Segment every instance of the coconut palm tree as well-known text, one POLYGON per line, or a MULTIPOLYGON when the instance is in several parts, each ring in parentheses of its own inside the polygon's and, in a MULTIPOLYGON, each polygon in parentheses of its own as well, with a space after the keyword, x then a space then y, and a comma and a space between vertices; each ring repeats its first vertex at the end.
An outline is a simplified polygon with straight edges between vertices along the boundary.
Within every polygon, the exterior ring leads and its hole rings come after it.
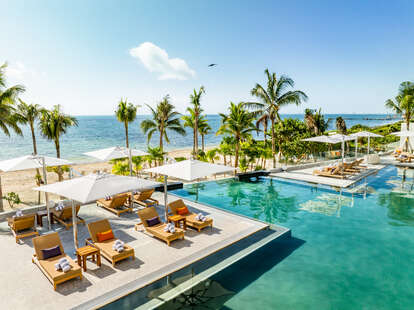
POLYGON ((0 66, 0 128, 6 136, 10 136, 9 128, 13 130, 16 133, 20 135, 22 134, 21 130, 18 125, 18 120, 15 113, 16 112, 15 105, 18 95, 25 91, 25 87, 21 85, 17 85, 7 88, 6 89, 6 84, 5 71, 8 63, 4 63, 4 64, 0 66))
MULTIPOLYGON (((31 131, 33 150, 33 154, 36 155, 37 153, 37 146, 35 132, 35 123, 39 118, 43 109, 42 109, 40 105, 36 104, 28 104, 19 98, 19 104, 17 108, 17 116, 19 123, 28 125, 31 131)), ((37 186, 41 186, 42 180, 39 169, 36 169, 36 178, 35 176, 37 186)), ((38 192, 38 202, 40 205, 40 192, 38 192)))
POLYGON ((136 119, 137 109, 140 106, 133 105, 132 103, 128 103, 126 98, 125 100, 121 99, 118 104, 118 108, 115 112, 116 118, 117 116, 118 121, 124 124, 125 132, 126 143, 126 147, 129 148, 128 128, 128 124, 132 122, 136 119))
POLYGON ((163 142, 164 138, 168 144, 170 142, 167 133, 168 131, 172 131, 184 136, 186 133, 180 122, 179 113, 175 111, 174 107, 169 101, 169 95, 166 95, 162 101, 158 103, 158 104, 155 110, 151 106, 147 105, 150 109, 152 114, 152 119, 145 120, 141 123, 141 127, 143 131, 148 137, 148 143, 149 143, 153 134, 158 131, 159 135, 159 146, 161 151, 163 151, 163 142))
POLYGON ((191 113, 192 111, 194 118, 194 125, 193 129, 194 141, 194 149, 196 155, 198 152, 198 135, 199 131, 198 129, 200 116, 203 111, 201 108, 201 97, 204 92, 205 94, 205 90, 203 86, 201 86, 198 92, 194 89, 192 94, 190 96, 192 107, 187 108, 187 111, 191 113))
MULTIPOLYGON (((256 122, 256 128, 259 130, 261 125, 263 126, 263 131, 264 141, 266 144, 267 140, 267 134, 269 118, 269 114, 266 114, 266 113, 261 116, 260 116, 256 122)), ((258 130, 258 134, 259 132, 258 130)))
POLYGON ((347 131, 347 128, 345 120, 341 117, 340 116, 336 118, 336 127, 337 131, 341 134, 346 135, 347 131))
POLYGON ((230 101, 229 113, 228 115, 220 114, 221 118, 221 125, 217 132, 217 135, 221 134, 225 134, 232 135, 235 140, 235 166, 237 169, 239 162, 239 158, 240 142, 244 140, 248 137, 251 132, 256 130, 255 126, 253 125, 254 115, 246 109, 246 104, 242 102, 236 104, 230 101))
POLYGON ((184 121, 183 126, 186 127, 192 128, 193 132, 193 147, 192 154, 194 155, 196 154, 195 149, 195 139, 194 130, 195 124, 194 126, 195 121, 195 117, 194 112, 192 109, 187 109, 187 110, 189 113, 189 115, 184 115, 180 118, 184 121))
MULTIPOLYGON (((407 81, 401 83, 399 87, 398 94, 394 99, 388 99, 385 104, 386 107, 391 110, 397 114, 402 115, 403 119, 406 124, 406 129, 409 130, 410 128, 410 123, 411 119, 414 115, 414 83, 407 81)), ((406 148, 408 151, 408 139, 406 142, 406 148)))
POLYGON ((305 109, 305 114, 304 119, 305 123, 309 130, 313 132, 316 135, 320 135, 324 133, 327 129, 329 124, 329 120, 325 121, 324 117, 321 112, 321 109, 317 110, 313 109, 305 109))
POLYGON ((267 68, 265 72, 267 79, 267 86, 265 87, 257 83, 251 91, 251 95, 257 97, 261 102, 248 102, 247 106, 253 110, 255 114, 259 119, 266 114, 271 123, 272 151, 274 169, 276 165, 276 144, 275 125, 276 121, 280 122, 281 120, 279 112, 282 107, 292 104, 299 105, 302 101, 306 101, 308 97, 304 92, 298 90, 286 91, 287 87, 294 87, 294 81, 290 78, 288 76, 282 75, 278 79, 275 73, 270 74, 269 70, 267 68))
MULTIPOLYGON (((78 122, 76 118, 69 115, 63 113, 60 105, 55 105, 52 110, 43 109, 40 117, 39 128, 41 133, 43 137, 54 142, 56 150, 56 155, 59 159, 61 155, 60 146, 60 136, 66 133, 68 129, 73 126, 77 126, 78 122)), ((58 175, 59 181, 63 181, 63 176, 62 169, 58 168, 58 175)))
POLYGON ((207 120, 204 116, 201 116, 198 126, 198 130, 201 136, 202 148, 202 152, 206 151, 205 150, 205 136, 210 133, 212 129, 207 120))

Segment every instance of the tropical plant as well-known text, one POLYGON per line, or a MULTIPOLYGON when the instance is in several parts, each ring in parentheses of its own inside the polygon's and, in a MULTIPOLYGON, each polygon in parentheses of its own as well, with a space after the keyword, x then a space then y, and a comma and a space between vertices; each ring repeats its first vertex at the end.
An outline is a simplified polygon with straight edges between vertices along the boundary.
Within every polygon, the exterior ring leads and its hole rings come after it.
POLYGON ((255 126, 253 125, 254 115, 245 108, 246 107, 245 103, 241 102, 237 104, 230 102, 229 113, 228 115, 220 114, 221 118, 221 125, 216 134, 227 134, 233 136, 235 140, 235 166, 237 169, 239 158, 240 142, 245 139, 249 136, 250 132, 256 130, 255 126))
POLYGON ((218 155, 219 150, 220 149, 214 148, 212 149, 211 149, 206 152, 206 156, 207 160, 211 163, 213 163, 221 158, 218 155))
MULTIPOLYGON (((37 153, 37 146, 35 132, 35 123, 39 118, 43 109, 37 104, 28 104, 19 98, 19 104, 17 108, 16 115, 19 123, 25 124, 29 126, 31 132, 33 149, 33 154, 36 155, 37 153)), ((38 195, 38 204, 40 204, 40 196, 41 192, 39 190, 38 195)), ((39 175, 40 177, 40 173, 39 169, 36 169, 36 176, 39 175)), ((36 184, 40 184, 36 179, 36 184)))
POLYGON ((16 100, 18 97, 18 95, 25 91, 25 87, 21 85, 17 85, 7 88, 6 87, 6 81, 5 74, 7 63, 0 66, 0 128, 6 136, 10 136, 9 128, 13 130, 16 134, 22 135, 22 132, 18 125, 18 119, 15 114, 16 111, 15 106, 16 100))
POLYGON ((148 143, 149 143, 153 134, 158 131, 159 135, 159 147, 162 152, 163 150, 163 139, 165 138, 166 142, 169 143, 169 139, 167 134, 167 130, 175 132, 181 135, 185 135, 186 133, 182 126, 180 122, 179 113, 175 111, 174 107, 169 101, 169 95, 166 95, 161 102, 157 106, 155 110, 151 106, 147 105, 150 109, 152 114, 152 119, 145 120, 141 123, 141 127, 143 131, 148 137, 148 143))
POLYGON ((223 156, 224 165, 227 165, 227 156, 229 156, 229 164, 232 165, 232 161, 231 156, 234 155, 234 151, 235 141, 234 137, 230 136, 224 136, 221 141, 220 144, 218 152, 223 156))
POLYGON ((146 159, 150 167, 152 167, 153 162, 156 167, 158 164, 158 163, 162 162, 166 153, 162 151, 160 147, 152 147, 148 146, 147 153, 150 154, 146 156, 146 159))
POLYGON ((192 107, 187 108, 187 111, 193 114, 194 116, 194 125, 193 129, 194 143, 194 151, 197 155, 198 149, 198 144, 199 122, 201 114, 203 111, 201 108, 201 97, 204 92, 205 94, 205 90, 203 86, 201 86, 198 92, 194 89, 192 94, 190 96, 192 107))
MULTIPOLYGON (((56 155, 59 159, 61 155, 60 144, 60 139, 61 135, 65 134, 70 127, 79 125, 76 118, 72 116, 63 113, 60 105, 55 105, 52 110, 48 110, 44 109, 41 114, 39 125, 40 131, 43 137, 54 142, 56 150, 56 155)), ((63 171, 59 166, 58 171, 58 175, 59 181, 63 181, 63 171)))
MULTIPOLYGON (((410 128, 410 122, 414 114, 414 83, 407 81, 401 83, 399 87, 398 94, 394 100, 388 99, 385 104, 387 108, 392 110, 396 113, 403 116, 404 121, 406 124, 406 129, 409 130, 410 128)), ((408 139, 405 144, 408 151, 408 139)))
POLYGON ((20 204, 21 202, 21 200, 18 194, 14 192, 9 192, 3 197, 1 197, 7 201, 8 201, 10 208, 14 208, 14 206, 20 204))
POLYGON ((124 124, 125 132, 126 143, 126 147, 129 148, 128 126, 128 125, 136 119, 137 109, 139 106, 128 103, 127 99, 123 100, 122 97, 118 104, 117 110, 115 112, 116 118, 117 116, 118 121, 124 124))
POLYGON ((130 174, 129 167, 129 163, 124 161, 115 161, 112 167, 112 172, 113 174, 126 176, 130 174))
POLYGON ((305 114, 304 119, 305 123, 309 130, 313 132, 314 135, 320 135, 324 133, 328 128, 329 124, 329 118, 326 122, 322 113, 321 114, 321 109, 318 110, 314 109, 305 109, 305 114))
POLYGON ((199 121, 198 128, 198 130, 201 136, 202 148, 203 153, 205 150, 205 136, 209 134, 210 133, 212 129, 207 120, 204 116, 202 116, 199 121))
POLYGON ((302 101, 306 101, 308 97, 304 92, 298 90, 286 91, 286 87, 294 87, 294 81, 287 76, 283 75, 282 74, 278 80, 275 73, 270 74, 269 70, 266 68, 265 73, 267 77, 267 86, 265 87, 257 83, 251 91, 252 95, 258 98, 261 102, 248 102, 247 106, 254 110, 255 115, 259 117, 259 121, 266 114, 271 123, 272 151, 274 169, 276 165, 276 142, 275 125, 276 121, 280 122, 281 120, 279 112, 282 107, 292 104, 299 105, 302 101))
POLYGON ((347 128, 345 120, 340 116, 336 118, 336 130, 341 134, 346 135, 347 131, 347 128))

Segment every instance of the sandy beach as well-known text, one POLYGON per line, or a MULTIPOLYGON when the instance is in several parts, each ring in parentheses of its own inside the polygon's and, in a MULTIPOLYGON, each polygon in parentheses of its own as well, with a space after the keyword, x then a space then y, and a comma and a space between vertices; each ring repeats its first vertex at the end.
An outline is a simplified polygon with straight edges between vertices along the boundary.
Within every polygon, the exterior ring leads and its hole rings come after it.
MULTIPOLYGON (((39 197, 38 192, 31 189, 36 186, 35 180, 36 170, 33 169, 29 170, 10 172, 0 172, 3 196, 11 192, 17 193, 22 201, 20 205, 14 206, 14 208, 22 208, 39 204, 38 197, 39 197)), ((112 164, 108 162, 95 162, 93 163, 88 163, 73 165, 72 167, 78 172, 82 174, 87 174, 99 171, 103 171, 111 174, 112 164)), ((168 152, 168 155, 173 158, 178 157, 184 157, 188 159, 191 157, 192 148, 187 148, 183 149, 180 149, 168 152)), ((57 174, 53 172, 48 172, 47 175, 48 183, 50 184, 58 181, 57 174)), ((7 211, 11 210, 8 202, 3 199, 4 210, 7 211)), ((45 197, 43 193, 40 196, 40 203, 44 203, 45 197)), ((50 199, 58 199, 57 198, 50 194, 50 199)), ((68 175, 66 172, 63 178, 68 179, 68 175)), ((206 150, 213 148, 213 146, 206 148, 206 150)), ((149 167, 144 165, 144 169, 149 167)))

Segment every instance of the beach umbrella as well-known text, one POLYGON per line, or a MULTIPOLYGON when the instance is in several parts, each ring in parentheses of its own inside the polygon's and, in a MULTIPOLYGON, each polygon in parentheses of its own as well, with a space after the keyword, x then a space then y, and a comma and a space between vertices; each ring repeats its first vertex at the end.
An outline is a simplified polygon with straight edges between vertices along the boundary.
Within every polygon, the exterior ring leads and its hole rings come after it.
POLYGON ((331 137, 331 138, 339 140, 341 142, 342 158, 342 163, 344 162, 345 152, 345 142, 348 141, 354 140, 355 138, 346 135, 340 134, 334 134, 329 136, 331 137))
MULTIPOLYGON (((39 187, 34 188, 34 190, 51 193, 65 197, 72 200, 72 214, 75 215, 75 205, 74 201, 84 204, 96 201, 106 196, 110 196, 131 191, 140 191, 157 186, 161 183, 133 177, 100 173, 96 173, 76 178, 39 187)), ((78 247, 77 238, 77 230, 76 217, 73 215, 74 238, 75 246, 78 247)))
POLYGON ((117 147, 112 147, 84 153, 85 155, 96 158, 103 161, 108 161, 113 159, 117 159, 124 158, 128 157, 130 175, 132 175, 132 156, 145 156, 150 154, 140 150, 123 147, 115 146, 117 147))
MULTIPOLYGON (((342 138, 331 136, 321 135, 323 136, 317 136, 315 137, 302 139, 302 141, 311 142, 327 143, 334 144, 341 143, 343 142, 342 138)), ((342 162, 343 160, 344 155, 343 148, 343 144, 342 146, 342 162)))
MULTIPOLYGON (((40 155, 27 155, 21 157, 0 161, 0 170, 5 172, 14 171, 18 171, 30 169, 43 169, 43 176, 45 184, 47 184, 47 180, 46 167, 60 166, 73 164, 71 162, 64 159, 40 155)), ((47 206, 48 217, 49 231, 50 229, 50 216, 48 204, 48 197, 45 193, 46 206, 47 206)), ((1 180, 0 182, 0 194, 1 192, 1 180)), ((0 200, 1 202, 1 195, 0 200)))
POLYGON ((358 138, 361 137, 367 137, 368 139, 368 148, 367 153, 369 156, 370 148, 370 138, 373 137, 384 137, 381 135, 366 131, 362 131, 348 135, 351 137, 355 137, 356 142, 355 147, 355 156, 357 159, 357 146, 358 138))
POLYGON ((165 213, 166 219, 168 218, 167 205, 167 178, 172 177, 183 180, 188 181, 192 181, 208 176, 212 175, 233 172, 235 167, 228 167, 223 165, 213 164, 196 160, 190 159, 191 160, 186 160, 152 168, 144 170, 151 173, 154 173, 164 175, 164 199, 165 213))
POLYGON ((410 145, 411 149, 412 149, 411 143, 408 143, 410 137, 414 137, 414 131, 410 131, 404 130, 406 131, 403 131, 391 133, 391 135, 400 136, 398 137, 403 137, 405 138, 404 143, 407 143, 407 152, 410 145))

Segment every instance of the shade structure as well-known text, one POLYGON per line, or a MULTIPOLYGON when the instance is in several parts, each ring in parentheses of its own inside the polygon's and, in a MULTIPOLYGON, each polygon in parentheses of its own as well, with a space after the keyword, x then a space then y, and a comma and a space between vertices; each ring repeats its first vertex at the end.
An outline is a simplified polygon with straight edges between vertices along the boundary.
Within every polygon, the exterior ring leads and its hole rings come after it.
POLYGON ((132 156, 144 156, 149 155, 149 154, 140 150, 123 147, 115 146, 117 147, 113 147, 101 149, 94 151, 84 153, 85 155, 96 158, 103 161, 108 161, 114 159, 127 158, 128 156, 129 162, 130 175, 132 175, 132 156))
POLYGON ((334 144, 339 143, 342 141, 340 140, 338 141, 337 139, 330 137, 332 136, 321 135, 323 136, 319 136, 308 138, 302 139, 302 141, 312 142, 327 143, 334 144))
POLYGON ((45 156, 37 155, 28 155, 20 157, 2 161, 0 161, 0 170, 6 172, 11 171, 15 171, 40 168, 38 169, 42 169, 45 164, 46 167, 68 165, 72 164, 71 162, 63 159, 45 156), (44 159, 44 165, 42 164, 44 159))
POLYGON ((235 167, 230 167, 222 165, 214 164, 209 163, 191 159, 164 165, 148 169, 144 171, 164 175, 164 198, 165 214, 167 218, 167 178, 172 177, 188 181, 192 181, 208 176, 212 175, 233 172, 235 167))
MULTIPOLYGON (((139 191, 159 185, 160 183, 128 176, 123 176, 108 174, 98 173, 84 176, 35 188, 33 189, 40 191, 56 194, 72 200, 72 214, 75 214, 74 201, 84 204, 95 201, 109 195, 114 195, 130 191, 139 191)), ((76 217, 73 215, 73 226, 75 247, 78 248, 77 235, 77 228, 76 217)))
MULTIPOLYGON (((27 155, 21 157, 5 160, 0 162, 0 170, 5 172, 12 171, 18 171, 30 169, 43 169, 43 178, 46 185, 47 181, 46 167, 60 166, 73 164, 70 161, 58 158, 40 155, 27 155)), ((49 208, 47 206, 48 215, 48 225, 50 230, 50 217, 49 208)), ((46 207, 48 204, 48 197, 45 193, 45 197, 46 207)), ((1 180, 0 182, 0 190, 1 188, 1 180)))
POLYGON ((399 131, 401 132, 396 132, 390 134, 393 135, 401 137, 414 137, 414 131, 399 131))
POLYGON ((368 139, 368 145, 367 154, 369 154, 370 150, 370 138, 373 137, 384 137, 381 135, 366 131, 359 131, 361 132, 354 133, 348 136, 353 137, 354 137, 356 141, 355 146, 355 156, 357 159, 357 146, 358 138, 361 137, 367 137, 368 139))

